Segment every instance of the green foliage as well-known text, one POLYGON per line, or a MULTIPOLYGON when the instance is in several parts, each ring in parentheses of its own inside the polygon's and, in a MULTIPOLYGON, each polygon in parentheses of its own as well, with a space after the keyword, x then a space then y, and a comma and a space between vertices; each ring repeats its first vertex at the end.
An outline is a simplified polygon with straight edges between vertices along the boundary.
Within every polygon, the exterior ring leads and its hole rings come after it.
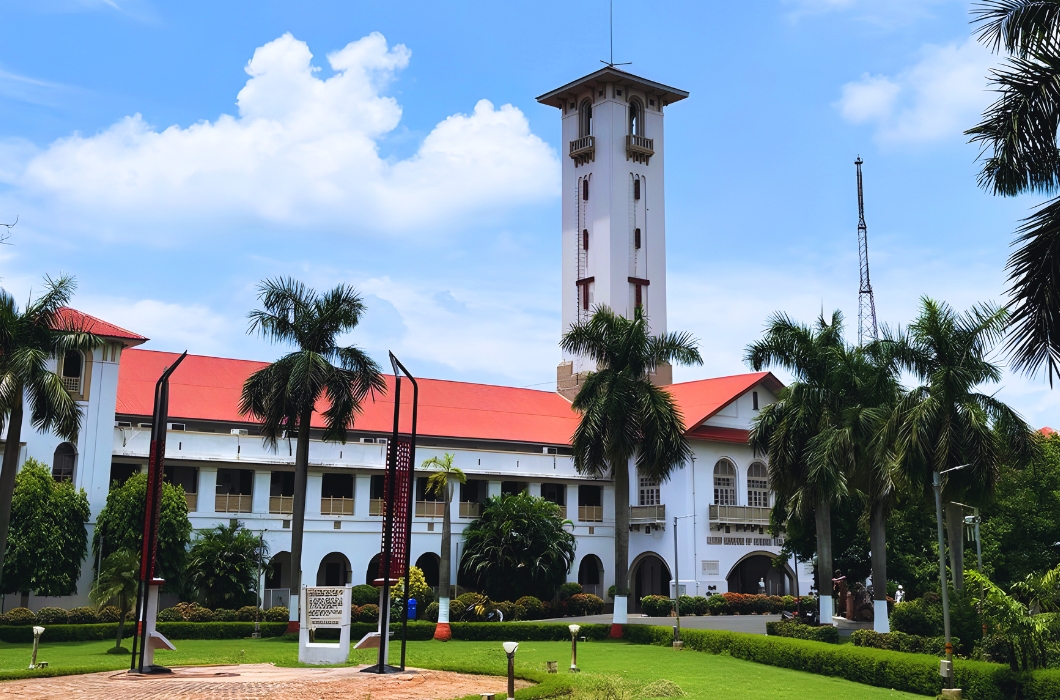
POLYGON ((524 493, 490 498, 483 506, 481 517, 474 521, 464 530, 465 552, 461 567, 471 577, 475 579, 490 596, 503 599, 512 599, 527 595, 549 597, 564 582, 574 560, 576 543, 573 535, 564 527, 565 522, 553 503, 524 493))
POLYGON ((68 620, 70 624, 94 624, 98 622, 98 617, 95 609, 88 606, 82 606, 71 609, 69 612, 68 620))
POLYGON ((831 625, 814 626, 805 624, 797 620, 781 620, 767 622, 767 635, 804 639, 834 644, 839 644, 839 636, 838 629, 831 625))
POLYGON ((368 623, 373 622, 377 622, 379 618, 379 606, 374 604, 367 604, 360 607, 358 613, 358 621, 368 623))
POLYGON ((271 622, 288 622, 290 613, 289 609, 284 606, 275 606, 265 611, 264 616, 264 620, 271 622))
MULTIPOLYGON (((941 657, 945 655, 945 636, 931 637, 916 636, 896 631, 888 633, 878 633, 872 630, 864 629, 854 631, 851 636, 852 643, 856 646, 883 649, 908 653, 927 654, 941 657)), ((950 637, 955 648, 960 648, 960 638, 950 637)))
POLYGON ((239 608, 235 613, 237 621, 252 622, 257 619, 261 619, 261 611, 256 605, 250 605, 239 608))
MULTIPOLYGON (((451 627, 453 639, 464 641, 570 641, 571 635, 567 625, 552 623, 510 622, 482 623, 468 622, 452 622, 451 627)), ((590 640, 603 640, 608 638, 610 631, 610 625, 581 625, 579 636, 583 636, 590 640)))
POLYGON ((649 595, 641 598, 641 609, 643 613, 651 617, 662 617, 667 616, 674 610, 674 601, 666 596, 653 595, 649 595))
POLYGON ((36 624, 43 625, 68 624, 70 620, 70 615, 65 609, 57 607, 43 607, 36 614, 36 624))
POLYGON ((208 607, 215 608, 225 606, 233 608, 255 604, 258 573, 269 551, 260 538, 237 521, 233 524, 219 526, 198 533, 189 553, 187 584, 208 607))
POLYGON ((160 611, 157 616, 157 622, 183 622, 184 618, 180 611, 174 607, 170 607, 160 611))
POLYGON ((432 622, 437 622, 439 615, 439 604, 436 602, 431 602, 426 608, 421 615, 421 619, 432 622))
POLYGON ((941 604, 936 596, 932 597, 925 597, 896 604, 890 616, 890 628, 895 631, 921 637, 934 637, 943 634, 943 620, 941 604))
POLYGON ((556 596, 559 600, 564 600, 574 595, 583 593, 583 588, 581 584, 576 582, 566 582, 559 586, 556 596))
POLYGON ((378 603, 380 595, 379 589, 374 586, 365 584, 353 586, 351 590, 351 604, 359 606, 378 603))
POLYGON ((87 552, 87 523, 91 514, 85 490, 75 491, 72 484, 55 480, 46 466, 29 457, 16 477, 12 501, 11 521, 6 555, 3 562, 2 591, 6 593, 33 591, 42 596, 66 596, 76 592, 82 562, 87 552))
MULTIPOLYGON (((209 623, 163 622, 160 618, 157 629, 170 640, 193 639, 232 639, 249 638, 254 630, 254 624, 242 622, 226 623, 209 623)), ((46 643, 95 641, 114 639, 118 630, 118 625, 114 623, 104 624, 71 624, 48 627, 42 639, 46 643)), ((0 642, 23 644, 32 642, 33 635, 31 626, 0 626, 0 642)), ((286 630, 287 625, 286 620, 281 622, 262 622, 260 626, 262 637, 280 637, 286 630)), ((125 625, 123 632, 124 639, 133 635, 134 625, 125 625)))
MULTIPOLYGON (((409 569, 410 598, 416 599, 419 609, 423 609, 433 601, 434 597, 433 591, 427 583, 424 574, 421 569, 412 565, 409 569)), ((404 598, 404 579, 400 579, 398 584, 390 589, 392 601, 404 598)), ((378 591, 372 587, 376 592, 374 600, 378 601, 378 591)))
POLYGON ((122 615, 121 611, 117 606, 109 605, 102 608, 98 611, 97 617, 100 623, 115 623, 122 619, 122 615))
POLYGON ((213 620, 217 622, 232 622, 237 621, 236 612, 233 610, 223 608, 219 608, 214 611, 213 620))
MULTIPOLYGON (((92 543, 93 557, 98 557, 101 551, 104 558, 116 551, 123 550, 138 552, 142 551, 144 512, 147 494, 147 474, 135 474, 120 486, 113 486, 108 493, 105 505, 98 516, 92 543)), ((164 482, 158 531, 158 565, 160 577, 167 581, 167 586, 178 590, 192 528, 188 515, 186 499, 183 488, 164 482)))
POLYGON ((125 614, 131 607, 136 596, 139 578, 140 564, 138 555, 126 550, 119 550, 109 555, 103 562, 100 573, 90 592, 90 597, 100 608, 113 600, 117 600, 121 615, 125 614))
POLYGON ((528 620, 534 620, 542 618, 544 610, 541 600, 533 596, 524 596, 517 599, 515 603, 522 608, 523 612, 524 618, 528 620))
POLYGON ((1032 615, 1026 605, 1008 595, 984 576, 975 571, 966 572, 970 585, 968 590, 981 591, 978 595, 973 593, 975 603, 981 608, 982 615, 991 633, 1003 637, 1008 643, 1010 651, 1010 664, 1013 670, 1026 670, 1045 667, 1048 658, 1047 645, 1049 615, 1032 615))
POLYGON ((567 606, 568 614, 572 616, 582 616, 597 615, 603 612, 605 603, 602 599, 593 594, 588 594, 580 593, 571 596, 567 601, 567 606))
POLYGON ((937 592, 939 584, 938 555, 936 532, 936 517, 933 500, 926 498, 921 494, 898 499, 887 520, 887 557, 888 577, 892 586, 901 583, 909 599, 918 598, 929 592, 937 592))
POLYGON ((21 607, 17 607, 10 610, 3 616, 3 620, 6 625, 33 625, 36 621, 36 617, 34 613, 27 608, 21 607))

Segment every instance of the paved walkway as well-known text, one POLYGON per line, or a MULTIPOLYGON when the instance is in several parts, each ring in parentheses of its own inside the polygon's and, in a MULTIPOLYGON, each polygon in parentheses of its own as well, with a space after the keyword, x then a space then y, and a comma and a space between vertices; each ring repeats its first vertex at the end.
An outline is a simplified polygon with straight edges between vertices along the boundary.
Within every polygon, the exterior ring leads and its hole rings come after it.
MULTIPOLYGON (((780 620, 780 615, 726 615, 722 616, 682 616, 681 625, 683 629, 710 629, 759 634, 766 634, 766 622, 780 620)), ((592 616, 560 618, 538 621, 566 624, 610 624, 613 618, 610 614, 592 616)), ((673 617, 649 617, 638 615, 630 615, 628 619, 630 624, 656 625, 671 627, 675 626, 677 620, 673 617)))
MULTIPOLYGON (((426 670, 411 670, 405 673, 382 675, 359 673, 360 667, 325 668, 279 668, 269 664, 247 664, 243 665, 175 668, 173 674, 150 676, 131 675, 126 672, 110 672, 50 678, 27 679, 0 683, 0 695, 6 700, 41 700, 54 698, 64 700, 162 700, 168 698, 191 700, 341 700, 370 698, 374 700, 445 700, 492 691, 502 698, 506 690, 506 678, 426 670)), ((517 681, 517 687, 527 687, 527 683, 517 681)))

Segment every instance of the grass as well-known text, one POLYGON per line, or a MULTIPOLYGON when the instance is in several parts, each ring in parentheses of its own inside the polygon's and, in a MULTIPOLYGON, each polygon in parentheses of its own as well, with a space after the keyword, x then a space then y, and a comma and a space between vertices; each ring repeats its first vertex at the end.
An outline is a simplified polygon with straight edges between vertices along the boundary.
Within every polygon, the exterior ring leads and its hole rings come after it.
MULTIPOLYGON (((579 664, 584 672, 574 677, 564 670, 569 664, 570 645, 563 642, 522 642, 517 653, 517 675, 543 684, 537 688, 519 692, 519 696, 541 696, 556 691, 565 693, 572 683, 583 688, 600 683, 601 679, 621 678, 627 690, 662 678, 677 683, 689 698, 805 700, 810 697, 856 697, 864 700, 917 698, 921 696, 857 684, 848 681, 752 663, 725 656, 608 641, 579 644, 579 664), (547 660, 558 661, 561 673, 550 677, 544 671, 547 660)), ((113 642, 42 643, 38 659, 49 662, 49 669, 28 672, 30 646, 0 643, 0 679, 127 669, 129 657, 106 654, 113 642)), ((184 640, 177 642, 177 651, 159 651, 156 656, 160 664, 172 666, 270 662, 280 666, 297 666, 297 643, 292 637, 255 640, 184 640)), ((410 666, 500 675, 506 673, 506 658, 498 642, 410 642, 407 661, 410 666)), ((350 664, 373 663, 375 650, 352 651, 350 664)), ((392 661, 398 661, 398 648, 392 647, 392 661)))

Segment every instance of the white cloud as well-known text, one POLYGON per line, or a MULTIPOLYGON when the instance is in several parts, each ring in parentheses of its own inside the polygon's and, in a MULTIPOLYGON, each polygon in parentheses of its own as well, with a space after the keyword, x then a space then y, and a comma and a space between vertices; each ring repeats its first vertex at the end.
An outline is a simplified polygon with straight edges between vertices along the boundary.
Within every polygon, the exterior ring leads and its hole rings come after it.
POLYGON ((924 47, 920 61, 891 77, 864 74, 859 80, 845 84, 836 106, 844 118, 851 122, 874 124, 879 141, 893 143, 916 143, 961 136, 963 131, 974 124, 982 110, 993 98, 987 87, 987 73, 997 60, 989 51, 972 37, 961 44, 924 47))
POLYGON ((876 0, 784 0, 783 4, 789 8, 788 17, 794 20, 798 20, 805 16, 813 16, 839 12, 844 12, 858 21, 882 27, 892 27, 918 20, 931 15, 931 10, 934 6, 958 2, 964 0, 890 0, 883 2, 876 0))
POLYGON ((145 347, 171 351, 180 351, 186 349, 195 354, 220 355, 228 354, 235 328, 241 333, 246 321, 235 323, 203 305, 185 305, 148 299, 136 301, 122 298, 95 298, 87 296, 74 298, 74 306, 85 312, 148 338, 152 341, 145 347))
POLYGON ((54 223, 111 233, 150 230, 156 235, 204 221, 267 223, 332 229, 414 230, 427 224, 437 227, 557 196, 559 167, 552 148, 531 132, 525 116, 511 104, 498 107, 481 99, 470 113, 451 115, 433 128, 414 155, 404 160, 388 160, 379 155, 379 140, 398 126, 402 109, 394 98, 382 94, 397 72, 409 65, 410 51, 401 44, 390 48, 382 35, 374 33, 326 56, 334 75, 321 77, 307 45, 287 34, 257 49, 245 69, 250 77, 237 97, 238 113, 184 127, 153 128, 139 114, 124 118, 97 135, 62 138, 18 165, 0 165, 0 177, 13 188, 9 199, 36 204, 40 216, 63 217, 54 223))

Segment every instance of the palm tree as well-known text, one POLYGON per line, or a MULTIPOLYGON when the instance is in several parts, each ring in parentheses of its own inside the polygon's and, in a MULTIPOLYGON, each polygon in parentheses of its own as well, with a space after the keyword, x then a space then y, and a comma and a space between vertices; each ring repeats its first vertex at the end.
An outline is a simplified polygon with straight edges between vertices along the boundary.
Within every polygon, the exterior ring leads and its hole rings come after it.
MULTIPOLYGON (((1032 191, 1054 196, 1060 187, 1060 150, 1056 141, 1060 109, 1057 86, 1060 82, 1060 2, 1040 0, 983 0, 973 12, 979 39, 996 53, 1003 49, 1010 55, 1002 67, 991 71, 991 83, 1000 96, 984 113, 982 121, 965 133, 981 146, 984 164, 979 178, 980 185, 1002 196, 1014 196, 1032 191)), ((1017 232, 1018 249, 1008 259, 1012 335, 1008 344, 1016 368, 1032 374, 1044 365, 1051 384, 1060 374, 1060 260, 1060 198, 1052 198, 1025 220, 1017 232)))
POLYGON ((73 277, 64 276, 57 279, 45 277, 43 294, 27 303, 21 311, 10 294, 0 289, 0 431, 7 425, 8 430, 0 475, 0 572, 3 566, 10 524, 12 498, 25 412, 28 404, 31 425, 40 432, 51 431, 64 440, 75 441, 81 425, 82 409, 64 387, 61 377, 48 367, 52 359, 64 357, 68 351, 90 351, 102 342, 99 338, 79 327, 62 314, 77 287, 73 277))
POLYGON ((901 398, 887 424, 884 441, 893 447, 895 466, 911 492, 929 494, 932 472, 969 465, 950 474, 944 487, 945 511, 954 588, 963 588, 963 510, 955 501, 977 505, 990 498, 1002 463, 1010 456, 1019 462, 1031 458, 1038 450, 1034 434, 1018 413, 992 395, 978 391, 981 386, 1000 382, 1002 369, 989 358, 1002 338, 1009 319, 1007 311, 985 303, 958 314, 947 304, 924 297, 919 316, 905 331, 885 332, 884 345, 898 367, 912 374, 920 384, 901 398))
POLYGON ((445 641, 452 637, 448 624, 449 618, 449 591, 451 579, 451 505, 455 484, 466 484, 466 476, 461 470, 453 465, 453 455, 446 452, 442 458, 435 456, 424 461, 421 466, 425 469, 435 468, 438 470, 428 478, 427 492, 442 496, 444 503, 442 536, 439 572, 439 623, 436 627, 434 638, 445 641))
POLYGON ((103 561, 98 578, 90 591, 90 598, 100 609, 116 597, 120 613, 115 647, 115 651, 121 650, 125 621, 133 600, 137 593, 140 569, 139 556, 131 551, 122 549, 112 553, 103 561))
MULTIPOLYGON (((301 561, 311 420, 318 410, 325 426, 322 437, 326 441, 344 442, 364 399, 376 392, 385 393, 386 386, 379 367, 365 352, 354 346, 339 346, 339 338, 357 327, 366 308, 354 288, 341 284, 322 295, 289 277, 261 282, 258 297, 264 309, 251 311, 249 332, 276 342, 292 344, 297 348, 270 365, 252 374, 244 383, 239 411, 260 421, 265 444, 275 449, 280 439, 293 433, 297 436, 291 551, 292 571, 291 579, 292 593, 297 597, 301 584, 301 561), (325 405, 317 410, 318 401, 325 405)), ((297 605, 291 605, 291 621, 298 621, 297 605)))
POLYGON ((263 559, 268 556, 268 545, 239 521, 228 525, 222 525, 200 532, 190 548, 187 566, 189 586, 204 600, 205 607, 237 609, 256 601, 256 587, 260 565, 263 559))
POLYGON ((665 481, 677 466, 690 460, 692 453, 684 437, 683 417, 668 391, 652 384, 650 376, 662 363, 703 364, 696 342, 688 333, 671 333, 655 336, 649 334, 648 321, 641 307, 636 307, 632 319, 624 318, 605 306, 596 308, 589 320, 572 325, 562 338, 560 347, 570 355, 587 357, 598 369, 588 374, 572 404, 581 417, 572 439, 574 464, 579 473, 595 476, 610 474, 614 482, 615 513, 615 620, 623 620, 629 591, 628 558, 630 499, 629 465, 632 458, 640 473, 665 481))

